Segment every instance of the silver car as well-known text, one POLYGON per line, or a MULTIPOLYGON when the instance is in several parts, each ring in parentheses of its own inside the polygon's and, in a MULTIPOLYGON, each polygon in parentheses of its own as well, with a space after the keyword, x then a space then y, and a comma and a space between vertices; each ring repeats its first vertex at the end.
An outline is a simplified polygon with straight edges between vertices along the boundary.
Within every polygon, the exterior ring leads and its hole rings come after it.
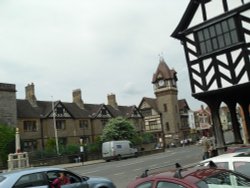
POLYGON ((60 187, 65 188, 116 188, 116 187, 112 181, 106 178, 100 177, 94 177, 80 176, 68 170, 62 168, 46 167, 39 167, 35 168, 30 168, 13 171, 8 172, 4 173, 0 173, 0 187, 3 188, 22 188, 26 187, 47 188, 52 188, 51 184, 53 180, 57 178, 60 172, 64 172, 70 180, 70 184, 64 185, 60 187))

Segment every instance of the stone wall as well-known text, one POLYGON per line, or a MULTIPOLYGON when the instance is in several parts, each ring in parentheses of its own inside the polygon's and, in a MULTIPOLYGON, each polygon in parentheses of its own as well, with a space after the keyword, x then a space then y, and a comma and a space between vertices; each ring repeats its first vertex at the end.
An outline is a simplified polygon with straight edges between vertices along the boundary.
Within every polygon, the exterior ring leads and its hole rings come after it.
POLYGON ((17 122, 17 117, 16 92, 15 86, 14 84, 10 84, 0 83, 0 124, 3 124, 13 126, 15 127, 17 122))

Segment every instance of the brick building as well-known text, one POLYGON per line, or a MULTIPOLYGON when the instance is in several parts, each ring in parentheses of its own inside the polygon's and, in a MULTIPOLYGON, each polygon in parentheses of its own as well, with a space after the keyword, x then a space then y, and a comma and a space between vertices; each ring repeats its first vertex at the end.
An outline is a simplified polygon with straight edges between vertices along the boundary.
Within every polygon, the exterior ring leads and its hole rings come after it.
POLYGON ((33 83, 25 87, 26 93, 25 99, 16 99, 17 109, 17 127, 19 128, 22 145, 24 151, 31 151, 44 148, 48 139, 51 138, 55 138, 55 132, 54 125, 56 126, 59 145, 78 144, 81 137, 84 143, 93 143, 102 133, 104 127, 110 118, 121 116, 132 121, 137 131, 140 132, 144 130, 143 117, 136 106, 122 106, 117 104, 115 95, 111 94, 107 96, 108 102, 107 104, 92 104, 86 103, 82 100, 81 91, 80 89, 74 90, 72 94, 73 102, 51 101, 41 101, 36 99, 35 92, 35 87, 33 83))

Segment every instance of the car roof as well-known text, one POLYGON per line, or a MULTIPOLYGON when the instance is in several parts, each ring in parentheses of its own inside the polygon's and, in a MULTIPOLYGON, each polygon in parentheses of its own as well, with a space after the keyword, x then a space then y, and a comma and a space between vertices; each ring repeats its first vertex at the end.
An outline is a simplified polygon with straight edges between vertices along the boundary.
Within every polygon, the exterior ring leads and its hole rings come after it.
POLYGON ((185 180, 194 184, 201 180, 219 173, 226 171, 225 169, 216 168, 206 167, 197 166, 197 167, 188 168, 184 168, 179 172, 175 170, 171 170, 154 175, 155 177, 160 179, 168 177, 169 178, 176 178, 180 179, 185 180))
MULTIPOLYGON (((162 171, 157 171, 150 174, 149 172, 150 170, 146 170, 145 171, 141 176, 136 179, 136 184, 141 183, 147 181, 159 179, 177 180, 187 182, 194 184, 201 180, 219 173, 227 171, 229 171, 225 169, 217 168, 215 164, 211 162, 210 161, 209 166, 197 166, 197 164, 192 164, 194 165, 184 167, 178 166, 174 169, 169 169, 162 171)), ((151 170, 158 169, 163 168, 161 167, 157 168, 152 168, 151 170)))
POLYGON ((237 153, 228 153, 220 155, 204 160, 205 161, 207 161, 215 159, 225 159, 223 160, 227 159, 238 158, 236 159, 245 158, 249 158, 250 161, 250 152, 239 152, 237 153))
POLYGON ((0 176, 5 176, 18 175, 22 175, 34 173, 40 172, 53 171, 64 171, 66 170, 62 168, 52 167, 33 167, 29 168, 24 168, 16 170, 5 172, 0 174, 0 176))

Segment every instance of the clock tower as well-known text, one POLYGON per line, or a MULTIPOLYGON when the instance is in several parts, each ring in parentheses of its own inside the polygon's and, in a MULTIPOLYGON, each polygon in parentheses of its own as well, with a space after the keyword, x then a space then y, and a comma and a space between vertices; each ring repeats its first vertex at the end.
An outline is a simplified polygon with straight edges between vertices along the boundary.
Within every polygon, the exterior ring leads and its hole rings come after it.
POLYGON ((156 71, 153 76, 152 83, 154 86, 154 91, 156 98, 157 107, 161 115, 162 128, 165 135, 166 140, 164 141, 167 143, 174 139, 178 139, 183 136, 181 135, 180 134, 180 116, 178 104, 178 100, 177 93, 178 95, 177 84, 177 79, 176 72, 174 69, 170 69, 162 57, 161 56, 160 61, 158 67, 156 71))

